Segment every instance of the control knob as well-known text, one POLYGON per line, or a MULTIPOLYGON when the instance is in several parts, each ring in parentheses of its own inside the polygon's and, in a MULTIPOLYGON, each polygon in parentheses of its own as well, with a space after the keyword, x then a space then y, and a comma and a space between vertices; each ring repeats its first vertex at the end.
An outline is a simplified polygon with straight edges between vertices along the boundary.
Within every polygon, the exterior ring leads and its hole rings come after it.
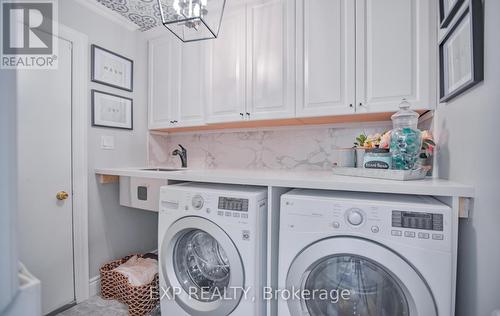
POLYGON ((349 223, 350 224, 354 226, 358 226, 362 224, 364 219, 364 218, 363 214, 361 210, 356 208, 352 208, 354 209, 349 209, 346 214, 346 218, 349 223))
POLYGON ((199 195, 195 195, 192 199, 192 205, 195 210, 199 210, 203 207, 204 203, 204 201, 203 197, 199 195))

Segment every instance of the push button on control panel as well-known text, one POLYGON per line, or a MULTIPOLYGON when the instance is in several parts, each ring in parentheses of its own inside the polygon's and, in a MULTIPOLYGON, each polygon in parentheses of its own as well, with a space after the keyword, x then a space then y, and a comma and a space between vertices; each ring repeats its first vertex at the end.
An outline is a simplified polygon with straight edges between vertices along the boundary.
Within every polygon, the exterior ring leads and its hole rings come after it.
POLYGON ((429 239, 430 236, 429 233, 427 233, 419 232, 418 234, 418 238, 423 239, 429 239))
POLYGON ((432 239, 435 240, 442 240, 444 239, 444 235, 442 234, 432 234, 432 239))
POLYGON ((392 230, 391 233, 392 236, 402 236, 402 231, 398 230, 392 230))
POLYGON ((415 232, 411 231, 405 231, 404 234, 405 237, 414 238, 415 236, 415 232))
POLYGON ((372 225, 371 230, 373 233, 378 233, 380 230, 378 226, 373 226, 372 225))

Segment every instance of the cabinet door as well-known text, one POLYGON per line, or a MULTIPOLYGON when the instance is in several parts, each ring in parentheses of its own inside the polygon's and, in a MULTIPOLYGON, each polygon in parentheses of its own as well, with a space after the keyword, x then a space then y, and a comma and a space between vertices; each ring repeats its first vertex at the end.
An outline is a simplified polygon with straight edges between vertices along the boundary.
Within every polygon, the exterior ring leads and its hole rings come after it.
POLYGON ((355 3, 351 0, 298 0, 297 5, 297 117, 334 115, 354 113, 355 93, 355 3))
POLYGON ((205 73, 203 57, 205 42, 192 42, 188 43, 183 43, 181 47, 180 62, 180 98, 179 107, 175 116, 175 127, 200 126, 205 124, 205 102, 203 86, 205 81, 204 74, 205 73))
POLYGON ((227 7, 224 14, 218 39, 207 41, 206 68, 207 123, 212 123, 238 121, 244 119, 240 114, 246 113, 245 85, 245 8, 241 1, 232 0, 227 2, 227 7))
POLYGON ((396 111, 402 98, 406 98, 416 109, 424 109, 433 108, 436 101, 436 72, 436 45, 431 44, 436 42, 436 6, 431 4, 434 0, 357 0, 356 5, 356 57, 357 81, 356 112, 379 112, 396 111))
POLYGON ((295 117, 295 73, 294 69, 295 61, 295 1, 287 0, 256 0, 248 2, 247 7, 247 110, 250 114, 250 119, 272 119, 295 117))
POLYGON ((156 129, 173 127, 172 121, 175 119, 179 105, 179 68, 176 63, 179 59, 179 46, 175 41, 176 39, 169 35, 160 38, 149 41, 149 101, 148 103, 149 129, 156 129))

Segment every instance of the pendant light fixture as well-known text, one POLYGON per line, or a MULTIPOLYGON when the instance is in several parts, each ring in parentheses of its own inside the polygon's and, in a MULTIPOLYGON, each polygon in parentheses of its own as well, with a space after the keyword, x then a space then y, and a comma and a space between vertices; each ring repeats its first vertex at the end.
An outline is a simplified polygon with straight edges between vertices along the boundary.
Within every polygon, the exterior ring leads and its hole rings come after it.
POLYGON ((162 21, 163 25, 181 40, 185 42, 197 41, 201 40, 217 38, 219 31, 225 5, 225 0, 158 0, 162 21))

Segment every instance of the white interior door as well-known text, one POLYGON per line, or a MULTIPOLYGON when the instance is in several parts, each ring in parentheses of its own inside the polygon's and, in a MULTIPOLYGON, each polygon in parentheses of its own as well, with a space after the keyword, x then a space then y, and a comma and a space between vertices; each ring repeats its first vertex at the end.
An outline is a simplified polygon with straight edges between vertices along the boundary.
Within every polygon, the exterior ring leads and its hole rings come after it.
POLYGON ((59 51, 58 58, 59 66, 57 70, 22 70, 18 72, 18 211, 19 252, 20 259, 37 278, 41 279, 42 291, 42 307, 45 314, 74 301, 75 297, 74 292, 72 210, 72 118, 72 43, 56 38, 59 42, 59 51), (60 200, 55 197, 59 191, 68 193, 67 199, 60 200))

